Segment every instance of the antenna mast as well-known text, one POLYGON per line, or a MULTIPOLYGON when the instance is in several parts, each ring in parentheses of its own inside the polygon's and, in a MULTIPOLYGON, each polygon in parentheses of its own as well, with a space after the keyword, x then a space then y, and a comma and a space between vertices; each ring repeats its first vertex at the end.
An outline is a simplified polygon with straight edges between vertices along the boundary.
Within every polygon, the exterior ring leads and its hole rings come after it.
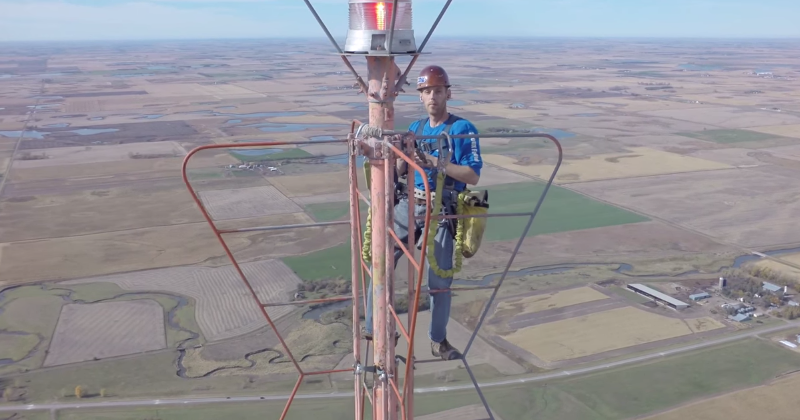
MULTIPOLYGON (((279 418, 284 420, 305 378, 312 376, 351 372, 354 376, 355 420, 364 420, 367 400, 371 406, 373 420, 412 420, 414 415, 414 346, 418 308, 424 274, 429 226, 445 218, 486 217, 526 217, 528 221, 504 270, 494 286, 459 287, 435 292, 484 289, 493 290, 464 349, 461 360, 491 420, 495 418, 466 359, 470 349, 554 180, 562 161, 563 153, 560 143, 552 135, 536 133, 420 136, 394 131, 394 100, 407 84, 408 75, 453 0, 447 0, 421 44, 417 48, 412 27, 412 0, 349 0, 350 27, 344 49, 339 46, 309 1, 303 0, 354 77, 369 106, 369 124, 353 121, 347 140, 216 144, 199 146, 188 153, 183 162, 182 176, 187 188, 270 327, 277 335, 284 353, 300 375, 279 418), (198 152, 211 149, 227 149, 327 143, 348 145, 350 220, 234 229, 219 229, 191 184, 187 172, 188 162, 198 152), (558 148, 558 157, 554 169, 541 193, 533 192, 531 199, 537 202, 531 212, 486 214, 482 216, 448 215, 432 215, 431 189, 427 178, 423 179, 426 207, 424 217, 415 217, 414 206, 408 206, 408 241, 402 244, 393 228, 396 161, 403 160, 408 164, 407 184, 413 189, 416 173, 426 173, 412 158, 416 149, 415 138, 443 141, 470 137, 489 138, 546 138, 558 148), (309 228, 350 224, 352 260, 352 296, 285 302, 262 302, 222 236, 239 232, 309 228), (353 301, 353 353, 355 362, 352 368, 320 371, 303 371, 266 309, 270 307, 331 303, 353 301), (395 309, 394 251, 397 246, 408 257, 408 328, 403 326, 395 309), (366 296, 360 296, 360 290, 366 290, 367 277, 372 277, 373 335, 372 364, 368 363, 371 345, 368 340, 363 360, 361 349, 360 307, 367 307, 366 296), (367 181, 371 191, 368 198, 358 190, 357 156, 364 156, 369 160, 370 170, 367 181), (362 252, 362 228, 359 204, 361 199, 370 205, 370 216, 367 227, 372 232, 365 239, 371 246, 371 252, 362 252), (396 330, 408 343, 403 372, 398 367, 400 356, 395 355, 396 330), (348 57, 365 56, 367 64, 367 83, 360 77, 348 57), (417 244, 413 227, 418 218, 424 220, 419 258, 411 254, 417 244), (395 62, 396 56, 411 56, 410 62, 402 73, 395 62), (366 373, 372 373, 373 380, 371 390, 366 384, 366 373)), ((443 360, 420 360, 419 363, 438 362, 443 360)))

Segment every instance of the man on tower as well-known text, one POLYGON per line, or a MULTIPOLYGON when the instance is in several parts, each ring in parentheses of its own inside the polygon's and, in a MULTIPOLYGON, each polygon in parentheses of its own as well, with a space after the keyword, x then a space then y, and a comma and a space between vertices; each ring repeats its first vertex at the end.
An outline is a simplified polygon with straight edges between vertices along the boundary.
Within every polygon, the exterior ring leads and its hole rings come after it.
MULTIPOLYGON (((451 97, 449 77, 443 68, 438 66, 428 66, 420 72, 417 83, 420 98, 429 116, 411 124, 408 130, 420 135, 439 135, 445 131, 451 135, 477 135, 478 131, 472 123, 447 112, 447 102, 451 97)), ((479 181, 482 164, 479 142, 476 137, 462 139, 453 139, 450 145, 450 160, 445 167, 446 177, 441 199, 443 213, 452 214, 459 193, 465 189, 467 184, 476 185, 479 181)), ((451 292, 435 292, 451 288, 453 277, 441 278, 429 265, 426 275, 430 296, 431 323, 429 329, 432 354, 445 360, 461 358, 460 352, 449 343, 446 337, 446 329, 450 316, 451 292)), ((401 241, 406 242, 408 237, 407 217, 409 202, 413 201, 416 216, 425 214, 425 200, 423 176, 427 177, 432 193, 436 188, 438 158, 441 152, 436 149, 439 140, 427 140, 418 140, 418 147, 425 145, 430 153, 419 152, 416 157, 417 163, 425 169, 425 174, 416 173, 413 194, 410 186, 394 209, 394 230, 401 241)), ((440 269, 449 270, 453 267, 455 226, 454 221, 440 220, 434 239, 435 247, 426 252, 433 252, 440 269)), ((367 295, 366 321, 363 335, 366 340, 372 340, 372 284, 370 283, 367 295)), ((415 227, 415 238, 421 241, 423 221, 418 219, 415 227)), ((400 177, 407 172, 407 164, 400 159, 397 170, 400 177)), ((404 252, 395 246, 394 259, 395 266, 404 252)), ((409 303, 409 310, 415 310, 413 303, 409 303)), ((395 341, 400 337, 396 332, 395 341)))

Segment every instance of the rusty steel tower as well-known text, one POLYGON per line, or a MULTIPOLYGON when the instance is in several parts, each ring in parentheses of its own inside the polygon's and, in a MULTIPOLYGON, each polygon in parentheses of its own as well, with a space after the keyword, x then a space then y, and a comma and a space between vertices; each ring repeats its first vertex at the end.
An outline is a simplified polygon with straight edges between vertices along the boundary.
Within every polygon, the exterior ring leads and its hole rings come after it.
MULTIPOLYGON (((515 257, 528 233, 562 162, 561 144, 552 136, 538 133, 416 136, 412 133, 394 131, 394 100, 407 84, 407 77, 451 3, 447 0, 422 42, 417 47, 412 26, 412 0, 349 0, 349 29, 344 49, 339 46, 309 0, 303 0, 355 79, 358 86, 369 102, 369 122, 352 121, 348 136, 339 140, 296 142, 259 142, 205 145, 195 148, 185 157, 182 168, 184 182, 195 201, 270 327, 277 335, 283 350, 300 375, 281 413, 266 413, 264 419, 285 419, 304 379, 310 376, 348 372, 353 374, 354 408, 355 420, 363 420, 368 405, 374 420, 411 420, 414 416, 414 364, 442 362, 441 358, 416 360, 414 356, 418 303, 422 294, 448 292, 458 290, 490 290, 491 294, 482 311, 477 325, 463 351, 461 360, 473 383, 490 419, 494 417, 467 360, 467 356, 495 298, 506 277, 515 257), (411 228, 406 243, 402 243, 393 229, 396 162, 401 159, 409 165, 407 184, 413 187, 416 173, 426 173, 413 159, 418 139, 437 139, 440 147, 453 139, 469 137, 490 138, 545 138, 554 143, 558 151, 557 162, 541 193, 522 198, 536 204, 528 213, 496 213, 474 217, 525 217, 527 223, 499 279, 489 286, 462 287, 433 291, 423 290, 422 283, 426 267, 427 238, 430 224, 445 218, 464 218, 456 215, 433 215, 432 189, 424 178, 426 209, 424 216, 414 216, 414 206, 409 206, 408 226, 413 226, 417 219, 425 220, 418 257, 413 254, 417 241, 411 228), (246 148, 328 143, 348 145, 350 220, 341 221, 234 229, 219 229, 189 181, 186 168, 192 156, 203 150, 246 148), (301 229, 335 225, 350 225, 352 296, 272 303, 262 302, 225 241, 222 235, 243 232, 301 229), (266 308, 277 306, 297 306, 338 302, 353 301, 353 355, 355 362, 352 368, 311 372, 303 370, 268 313, 266 308), (408 258, 408 328, 404 327, 395 308, 395 281, 394 248, 401 250, 408 258), (362 343, 360 317, 366 309, 366 287, 369 277, 372 281, 374 331, 371 352, 369 341, 362 343), (365 239, 371 243, 371 256, 362 252, 364 230, 359 202, 368 203, 371 215, 371 234, 365 239), (371 188, 368 196, 358 189, 358 157, 367 158, 370 168, 367 181, 371 188), (364 56, 367 66, 367 82, 363 80, 349 60, 355 56, 364 56), (405 355, 395 355, 395 331, 409 344, 405 355), (411 56, 410 63, 402 72, 395 62, 397 56, 411 56), (368 375, 372 376, 371 387, 366 380, 368 375)), ((439 171, 444 171, 444 159, 440 159, 439 171)))

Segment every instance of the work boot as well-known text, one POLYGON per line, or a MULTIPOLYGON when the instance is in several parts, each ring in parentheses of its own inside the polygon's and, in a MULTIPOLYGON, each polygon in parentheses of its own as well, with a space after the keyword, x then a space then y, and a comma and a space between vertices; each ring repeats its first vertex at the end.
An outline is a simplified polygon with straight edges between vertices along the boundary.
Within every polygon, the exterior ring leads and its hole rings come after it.
MULTIPOLYGON (((361 338, 367 341, 373 341, 373 335, 371 332, 367 332, 365 328, 365 327, 362 326, 361 331, 361 338)), ((395 331, 395 348, 399 342, 400 334, 398 331, 395 331)))
POLYGON ((431 352, 434 357, 439 357, 446 361, 460 359, 462 356, 460 352, 454 347, 446 339, 439 343, 431 341, 431 352))

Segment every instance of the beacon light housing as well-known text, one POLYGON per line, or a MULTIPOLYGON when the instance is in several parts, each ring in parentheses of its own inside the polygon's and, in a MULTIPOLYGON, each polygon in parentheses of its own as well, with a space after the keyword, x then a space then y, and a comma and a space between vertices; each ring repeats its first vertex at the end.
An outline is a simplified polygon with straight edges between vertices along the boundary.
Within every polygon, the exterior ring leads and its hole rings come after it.
POLYGON ((412 25, 412 0, 397 0, 397 15, 394 28, 394 33, 390 37, 394 1, 356 0, 349 0, 349 29, 343 52, 359 54, 408 54, 417 52, 412 25), (393 46, 388 45, 390 38, 393 46))

